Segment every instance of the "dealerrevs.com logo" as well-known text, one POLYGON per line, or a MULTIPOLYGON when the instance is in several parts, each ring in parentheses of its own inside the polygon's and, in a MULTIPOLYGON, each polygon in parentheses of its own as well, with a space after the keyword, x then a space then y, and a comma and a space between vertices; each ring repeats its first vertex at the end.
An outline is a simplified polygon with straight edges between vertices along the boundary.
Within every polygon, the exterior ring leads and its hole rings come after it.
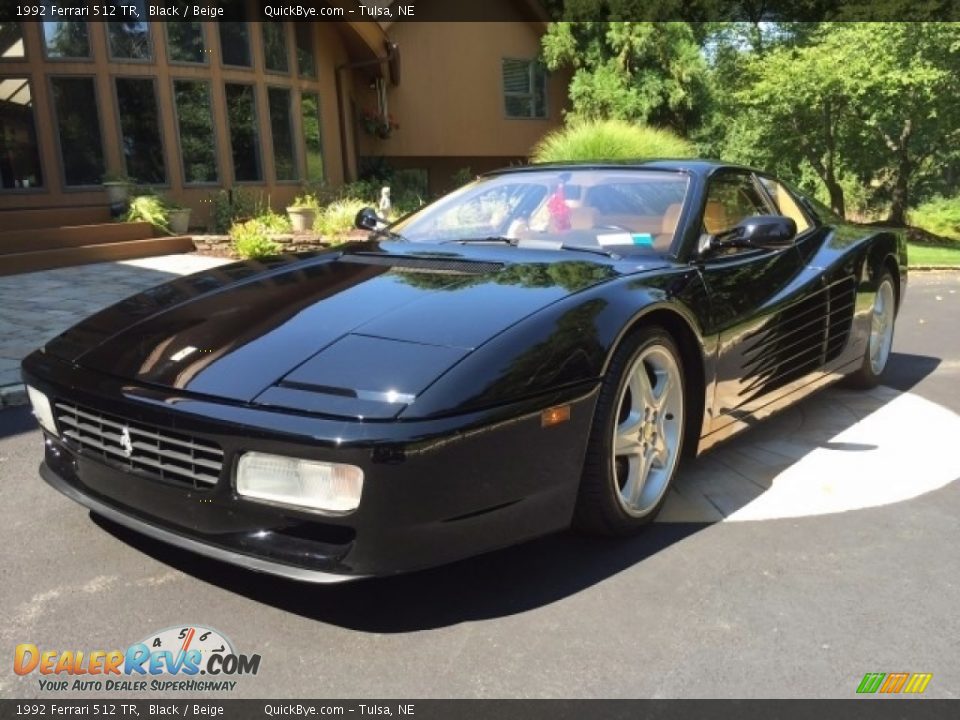
POLYGON ((236 677, 258 674, 261 658, 259 654, 239 654, 225 636, 212 628, 196 625, 170 628, 154 633, 122 650, 76 650, 42 649, 32 642, 16 645, 14 657, 14 672, 21 677, 38 673, 39 690, 52 692, 73 691, 233 691, 237 684, 236 677))

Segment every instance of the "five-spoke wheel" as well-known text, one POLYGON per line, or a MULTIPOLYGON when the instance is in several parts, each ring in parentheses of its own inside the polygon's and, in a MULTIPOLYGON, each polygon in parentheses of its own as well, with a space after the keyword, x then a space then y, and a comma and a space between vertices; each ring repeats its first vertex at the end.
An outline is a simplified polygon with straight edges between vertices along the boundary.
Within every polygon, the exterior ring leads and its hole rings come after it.
POLYGON ((624 534, 635 530, 653 519, 663 503, 677 468, 683 446, 685 422, 685 383, 681 355, 673 338, 664 329, 652 326, 639 329, 625 340, 614 354, 601 390, 589 443, 574 521, 581 529, 604 534, 624 534))

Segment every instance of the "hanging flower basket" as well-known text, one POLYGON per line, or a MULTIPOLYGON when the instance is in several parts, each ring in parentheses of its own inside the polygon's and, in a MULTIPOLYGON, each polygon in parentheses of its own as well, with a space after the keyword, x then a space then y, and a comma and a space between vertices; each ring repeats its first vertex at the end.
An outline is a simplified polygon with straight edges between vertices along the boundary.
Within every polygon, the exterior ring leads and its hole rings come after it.
POLYGON ((384 139, 388 139, 391 135, 393 131, 399 129, 399 125, 394 119, 392 115, 384 115, 378 112, 370 110, 364 110, 361 115, 360 122, 362 129, 369 135, 384 139))

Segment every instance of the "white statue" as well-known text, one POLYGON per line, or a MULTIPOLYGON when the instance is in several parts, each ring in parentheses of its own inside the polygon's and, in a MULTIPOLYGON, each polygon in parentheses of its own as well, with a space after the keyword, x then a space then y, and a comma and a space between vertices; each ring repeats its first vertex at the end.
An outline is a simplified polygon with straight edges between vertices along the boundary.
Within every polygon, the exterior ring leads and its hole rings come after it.
POLYGON ((379 213, 382 218, 388 218, 392 210, 392 206, 390 196, 390 186, 383 186, 381 192, 378 208, 379 208, 379 213))

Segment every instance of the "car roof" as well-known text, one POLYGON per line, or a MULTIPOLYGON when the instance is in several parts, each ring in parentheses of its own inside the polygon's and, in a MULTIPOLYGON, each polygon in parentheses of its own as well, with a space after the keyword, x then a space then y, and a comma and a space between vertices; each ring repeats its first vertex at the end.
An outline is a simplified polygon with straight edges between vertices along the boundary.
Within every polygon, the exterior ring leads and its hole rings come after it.
POLYGON ((763 171, 723 161, 710 159, 653 159, 651 160, 598 161, 583 161, 533 164, 503 168, 482 174, 486 176, 528 172, 542 170, 557 170, 570 169, 585 170, 608 169, 648 169, 681 172, 697 175, 706 176, 719 169, 732 169, 762 173, 763 171))

